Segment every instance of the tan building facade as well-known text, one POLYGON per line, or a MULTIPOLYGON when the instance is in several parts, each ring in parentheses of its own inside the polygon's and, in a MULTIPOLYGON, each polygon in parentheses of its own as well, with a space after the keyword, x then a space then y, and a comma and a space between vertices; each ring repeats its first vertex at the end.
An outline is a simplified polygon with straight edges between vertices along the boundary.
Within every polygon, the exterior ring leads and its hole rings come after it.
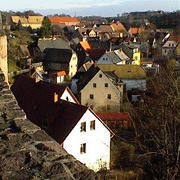
POLYGON ((42 26, 42 22, 44 18, 44 16, 27 16, 29 17, 21 16, 11 16, 13 23, 17 24, 19 21, 20 21, 23 27, 29 27, 29 26, 33 29, 37 29, 41 27, 42 26))
POLYGON ((120 107, 122 103, 123 91, 123 84, 115 85, 112 82, 100 69, 97 73, 89 82, 80 92, 80 100, 82 105, 90 106, 95 112, 102 112, 107 111, 116 112, 120 111, 120 107))

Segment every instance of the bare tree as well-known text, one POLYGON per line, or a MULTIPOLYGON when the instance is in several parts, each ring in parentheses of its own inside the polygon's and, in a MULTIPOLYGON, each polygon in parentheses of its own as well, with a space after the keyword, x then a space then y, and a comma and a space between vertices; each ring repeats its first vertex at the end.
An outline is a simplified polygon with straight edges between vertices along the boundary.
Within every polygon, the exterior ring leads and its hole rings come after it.
POLYGON ((165 68, 159 74, 151 78, 148 83, 148 88, 144 102, 140 102, 136 107, 132 109, 131 114, 133 124, 135 132, 135 142, 138 154, 139 154, 136 159, 142 166, 144 170, 144 179, 167 180, 175 180, 180 178, 180 165, 179 156, 180 128, 180 77, 179 79, 178 74, 171 69, 165 68))

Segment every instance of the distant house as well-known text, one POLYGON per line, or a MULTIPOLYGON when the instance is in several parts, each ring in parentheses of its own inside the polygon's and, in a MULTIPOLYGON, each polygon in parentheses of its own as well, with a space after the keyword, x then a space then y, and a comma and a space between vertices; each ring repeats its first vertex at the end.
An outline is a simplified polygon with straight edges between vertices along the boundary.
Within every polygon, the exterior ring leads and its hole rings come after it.
POLYGON ((112 74, 109 74, 109 77, 100 70, 99 68, 93 65, 85 72, 77 73, 72 79, 72 84, 71 88, 74 93, 77 94, 82 105, 90 106, 93 110, 97 112, 108 111, 119 111, 122 102, 123 92, 123 83, 120 81, 118 82, 114 75, 112 78, 112 74))
POLYGON ((38 81, 38 82, 33 78, 28 77, 23 75, 24 76, 19 76, 11 87, 11 89, 17 100, 19 105, 25 112, 28 118, 35 123, 39 125, 43 125, 42 124, 38 124, 38 118, 43 115, 42 114, 42 110, 51 104, 53 104, 61 99, 75 103, 79 104, 79 102, 76 98, 72 92, 67 86, 63 85, 59 85, 42 81, 38 81))
POLYGON ((76 26, 80 24, 80 22, 77 18, 73 17, 62 17, 56 16, 50 17, 51 16, 48 17, 52 25, 66 24, 64 25, 67 26, 76 26))
POLYGON ((126 31, 126 29, 122 23, 113 23, 110 25, 113 31, 113 32, 117 32, 126 31))
POLYGON ((114 72, 125 85, 126 89, 126 91, 130 90, 135 89, 145 90, 146 88, 146 74, 145 70, 141 67, 137 65, 132 65, 128 64, 124 65, 100 65, 99 63, 98 67, 104 72, 110 72, 108 71, 114 72))
POLYGON ((77 70, 78 61, 77 54, 73 51, 69 49, 60 49, 50 48, 46 48, 44 51, 45 56, 43 61, 44 67, 46 71, 51 72, 65 71, 68 76, 67 78, 70 78, 76 74, 77 70))
POLYGON ((37 29, 41 27, 42 26, 42 22, 44 18, 44 16, 27 16, 29 17, 21 16, 11 16, 12 20, 13 23, 18 24, 19 22, 21 23, 23 27, 31 27, 33 29, 37 29))
POLYGON ((114 51, 109 51, 111 52, 107 52, 101 56, 97 62, 97 64, 122 64, 122 61, 119 57, 114 51))
POLYGON ((162 49, 162 55, 165 56, 171 57, 175 57, 176 51, 175 53, 176 49, 177 45, 178 47, 178 43, 180 43, 180 36, 169 36, 168 40, 163 44, 162 49))
POLYGON ((42 38, 44 39, 39 39, 38 42, 38 46, 42 53, 46 48, 64 49, 71 49, 68 41, 67 41, 62 38, 42 38))
POLYGON ((136 35, 139 34, 144 31, 144 28, 138 27, 131 27, 128 32, 132 35, 136 35))
POLYGON ((19 105, 25 112, 28 118, 46 131, 50 135, 70 154, 90 168, 96 171, 103 167, 109 169, 110 165, 110 139, 114 134, 102 120, 89 108, 85 106, 80 105, 68 87, 65 87, 41 81, 36 83, 34 79, 24 76, 20 76, 15 82, 11 89, 15 96, 17 100, 19 105))
POLYGON ((117 49, 119 50, 114 50, 114 51, 118 56, 121 60, 122 62, 122 64, 128 64, 128 61, 130 64, 130 59, 125 53, 122 49, 117 49))
POLYGON ((112 34, 113 30, 112 31, 111 25, 107 24, 101 24, 103 25, 98 25, 100 26, 96 29, 98 30, 102 33, 107 33, 112 34))
POLYGON ((65 101, 61 101, 56 103, 48 107, 44 111, 42 122, 43 120, 47 125, 47 131, 68 153, 73 155, 77 159, 83 163, 88 167, 93 170, 97 171, 103 167, 109 169, 110 167, 110 139, 114 134, 102 120, 88 107, 65 101))
POLYGON ((129 113, 121 112, 104 112, 102 113, 97 113, 98 117, 99 117, 115 132, 116 130, 123 129, 127 129, 131 127, 130 113, 129 115, 129 113))

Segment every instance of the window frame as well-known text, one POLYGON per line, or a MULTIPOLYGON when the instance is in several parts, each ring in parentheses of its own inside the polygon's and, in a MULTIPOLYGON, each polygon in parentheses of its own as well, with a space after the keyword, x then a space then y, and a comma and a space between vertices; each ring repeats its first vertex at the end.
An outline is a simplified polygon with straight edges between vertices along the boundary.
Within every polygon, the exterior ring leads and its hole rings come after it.
POLYGON ((107 88, 108 88, 108 83, 104 83, 104 87, 107 88))
POLYGON ((94 124, 96 124, 95 121, 96 120, 92 120, 91 122, 90 120, 90 130, 95 130, 96 125, 94 124))
POLYGON ((94 99, 94 94, 90 94, 89 98, 92 99, 94 99))
POLYGON ((81 145, 80 143, 80 154, 85 154, 86 152, 86 143, 82 143, 81 145))
POLYGON ((111 94, 107 94, 107 99, 111 99, 112 98, 111 94))
POLYGON ((81 122, 80 127, 80 132, 86 132, 86 122, 81 122))

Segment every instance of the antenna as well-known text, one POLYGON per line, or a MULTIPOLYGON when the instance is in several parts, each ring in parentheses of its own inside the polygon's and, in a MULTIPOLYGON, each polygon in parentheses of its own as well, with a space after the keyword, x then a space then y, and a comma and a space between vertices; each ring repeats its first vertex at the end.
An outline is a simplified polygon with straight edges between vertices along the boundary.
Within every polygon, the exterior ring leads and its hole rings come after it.
POLYGON ((75 16, 73 17, 76 17, 76 9, 75 12, 75 16))

